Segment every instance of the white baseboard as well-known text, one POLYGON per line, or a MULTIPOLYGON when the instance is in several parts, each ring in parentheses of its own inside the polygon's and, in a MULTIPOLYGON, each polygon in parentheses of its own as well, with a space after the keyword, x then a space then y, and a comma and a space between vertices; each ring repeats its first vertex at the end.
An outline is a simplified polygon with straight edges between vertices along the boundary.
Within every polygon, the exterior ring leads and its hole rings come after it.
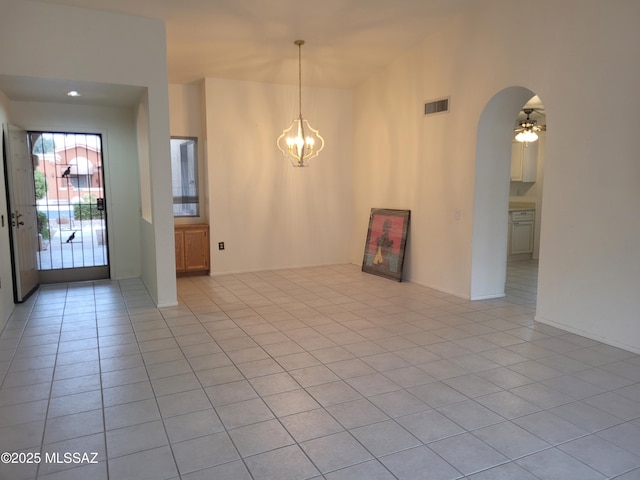
POLYGON ((501 298, 503 298, 507 295, 504 293, 495 293, 497 294, 492 294, 476 296, 473 296, 469 299, 473 301, 480 300, 487 300, 501 298))
POLYGON ((640 347, 630 345, 608 338, 603 337, 562 323, 543 318, 538 315, 533 318, 537 322, 555 327, 566 331, 570 333, 576 334, 604 344, 638 354, 640 354, 640 347))

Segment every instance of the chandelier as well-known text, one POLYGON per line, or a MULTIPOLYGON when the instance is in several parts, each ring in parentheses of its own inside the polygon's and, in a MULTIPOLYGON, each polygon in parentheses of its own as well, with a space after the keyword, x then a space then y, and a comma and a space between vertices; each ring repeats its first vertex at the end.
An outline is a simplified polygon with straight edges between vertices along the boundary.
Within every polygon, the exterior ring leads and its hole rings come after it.
POLYGON ((515 130, 519 132, 515 136, 515 140, 519 142, 527 143, 534 142, 538 140, 538 136, 536 132, 541 129, 537 125, 537 121, 530 119, 530 114, 535 110, 527 108, 522 111, 527 115, 525 120, 519 123, 519 127, 515 130))
POLYGON ((286 129, 285 129, 277 140, 277 145, 285 157, 289 158, 293 166, 298 167, 305 167, 309 165, 309 161, 320 153, 324 147, 324 140, 317 130, 312 127, 307 120, 302 117, 302 97, 301 90, 302 80, 301 57, 301 46, 305 44, 304 40, 297 40, 293 43, 298 46, 299 54, 298 98, 299 102, 299 113, 298 118, 293 120, 292 124, 286 129))

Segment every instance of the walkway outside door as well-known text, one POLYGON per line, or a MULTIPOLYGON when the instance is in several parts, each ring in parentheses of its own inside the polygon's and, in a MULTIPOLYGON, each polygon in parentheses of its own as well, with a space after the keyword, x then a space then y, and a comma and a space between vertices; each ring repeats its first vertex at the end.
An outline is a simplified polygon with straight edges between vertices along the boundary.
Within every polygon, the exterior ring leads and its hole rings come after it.
POLYGON ((94 134, 43 132, 29 132, 29 144, 35 160, 35 195, 38 214, 39 246, 37 261, 41 283, 51 283, 109 278, 106 211, 104 192, 104 170, 101 135, 94 134))

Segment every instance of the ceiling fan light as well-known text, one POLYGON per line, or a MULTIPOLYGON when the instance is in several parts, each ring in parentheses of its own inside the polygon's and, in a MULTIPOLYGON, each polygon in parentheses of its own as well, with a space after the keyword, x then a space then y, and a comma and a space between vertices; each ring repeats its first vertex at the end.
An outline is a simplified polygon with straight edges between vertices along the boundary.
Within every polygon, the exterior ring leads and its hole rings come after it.
POLYGON ((525 129, 517 134, 514 139, 519 142, 528 143, 534 142, 538 140, 538 135, 531 129, 525 129))
POLYGON ((526 108, 522 110, 526 115, 526 119, 518 123, 520 132, 515 135, 515 140, 522 143, 529 143, 534 142, 538 140, 538 136, 536 132, 541 129, 537 125, 537 121, 530 118, 531 113, 535 110, 531 108, 526 108))

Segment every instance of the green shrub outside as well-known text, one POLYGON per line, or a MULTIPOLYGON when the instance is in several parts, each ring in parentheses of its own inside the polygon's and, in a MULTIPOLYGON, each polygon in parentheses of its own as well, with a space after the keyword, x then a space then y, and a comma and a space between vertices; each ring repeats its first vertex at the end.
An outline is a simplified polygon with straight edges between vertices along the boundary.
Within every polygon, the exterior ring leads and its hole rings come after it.
POLYGON ((48 217, 46 213, 38 211, 37 214, 37 221, 38 231, 42 236, 43 239, 48 240, 50 239, 50 235, 48 217))
POLYGON ((37 200, 41 199, 45 197, 47 193, 47 187, 48 189, 46 178, 42 171, 36 170, 34 172, 34 179, 35 195, 37 200))
POLYGON ((102 218, 102 212, 97 209, 97 197, 91 194, 85 194, 82 198, 81 202, 74 205, 74 220, 87 220, 98 219, 102 218))
MULTIPOLYGON (((36 170, 34 172, 34 179, 35 195, 37 200, 44 198, 47 193, 47 183, 46 178, 42 171, 36 170)), ((42 236, 43 239, 48 240, 50 236, 48 217, 46 213, 38 211, 37 214, 37 223, 38 231, 42 236)))

